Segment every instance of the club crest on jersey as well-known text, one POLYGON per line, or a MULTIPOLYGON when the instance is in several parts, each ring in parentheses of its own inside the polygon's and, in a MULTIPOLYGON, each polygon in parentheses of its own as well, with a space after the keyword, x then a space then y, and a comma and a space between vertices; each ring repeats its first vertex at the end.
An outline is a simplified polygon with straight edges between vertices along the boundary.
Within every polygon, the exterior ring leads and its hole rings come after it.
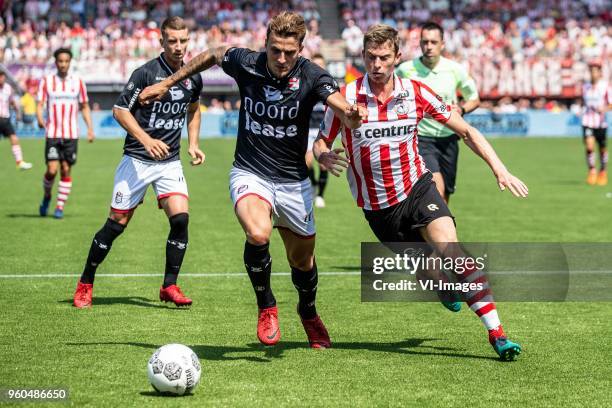
POLYGON ((295 77, 293 77, 289 79, 288 85, 288 89, 292 91, 296 91, 299 89, 300 83, 300 79, 295 77))
POLYGON ((192 89, 192 83, 190 79, 188 78, 183 81, 182 82, 182 83, 188 91, 192 89))
POLYGON ((182 99, 184 97, 184 93, 183 92, 179 87, 174 86, 172 87, 171 87, 169 91, 172 99, 173 101, 182 99))
POLYGON ((263 88, 265 96, 266 101, 269 102, 278 101, 282 99, 282 95, 281 91, 271 86, 264 86, 263 88))
POLYGON ((404 103, 398 103, 394 108, 397 114, 402 115, 407 114, 408 110, 404 103))

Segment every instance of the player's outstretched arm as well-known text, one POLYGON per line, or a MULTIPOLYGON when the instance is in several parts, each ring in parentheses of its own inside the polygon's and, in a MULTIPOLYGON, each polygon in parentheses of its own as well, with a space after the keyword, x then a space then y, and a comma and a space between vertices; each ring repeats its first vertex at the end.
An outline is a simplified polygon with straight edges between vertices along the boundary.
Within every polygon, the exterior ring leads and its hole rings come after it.
POLYGON ((141 104, 147 104, 153 101, 161 99, 173 85, 194 74, 208 69, 214 65, 220 65, 227 50, 232 47, 225 45, 209 49, 199 54, 173 74, 162 81, 156 84, 146 87, 139 95, 138 99, 141 104))
POLYGON ((503 191, 507 188, 517 197, 527 197, 528 193, 528 188, 522 181, 510 173, 497 155, 493 148, 481 133, 476 129, 468 124, 458 113, 453 111, 450 118, 445 125, 452 130, 463 139, 467 146, 483 159, 489 166, 497 179, 499 188, 503 191))
POLYGON ((201 115, 199 101, 189 104, 187 115, 188 127, 188 137, 189 145, 188 152, 192 159, 191 164, 194 166, 203 164, 205 160, 205 154, 199 149, 199 135, 201 119, 201 115))
POLYGON ((117 121, 127 132, 138 140, 142 144, 149 155, 156 160, 161 160, 167 157, 169 153, 169 148, 165 143, 160 140, 151 138, 138 123, 132 113, 127 109, 117 107, 113 107, 113 116, 117 121))
POLYGON ((355 129, 361 127, 362 121, 367 119, 367 108, 355 104, 351 105, 340 92, 336 92, 327 97, 326 103, 334 112, 337 116, 345 125, 351 129, 355 129))

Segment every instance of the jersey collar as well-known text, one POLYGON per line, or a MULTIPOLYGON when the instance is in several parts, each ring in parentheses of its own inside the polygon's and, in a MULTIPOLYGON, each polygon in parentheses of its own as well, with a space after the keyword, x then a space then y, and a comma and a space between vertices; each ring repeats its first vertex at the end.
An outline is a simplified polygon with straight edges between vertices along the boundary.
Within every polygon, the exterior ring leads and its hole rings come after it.
POLYGON ((440 59, 438 63, 433 69, 427 66, 421 61, 421 57, 416 57, 414 60, 414 64, 417 69, 418 70, 426 72, 426 73, 431 72, 435 74, 439 74, 439 68, 442 62, 442 57, 440 57, 440 59))
MULTIPOLYGON (((167 62, 164 57, 164 53, 162 52, 159 57, 159 59, 161 62, 162 67, 166 70, 171 74, 174 74, 174 72, 167 62)), ((181 66, 183 66, 185 62, 181 62, 181 66)))
MULTIPOLYGON (((362 84, 359 90, 358 89, 358 94, 364 94, 371 98, 375 98, 375 96, 371 90, 368 78, 367 72, 363 78, 362 84)), ((392 94, 392 97, 397 97, 402 94, 405 89, 404 88, 403 84, 398 76, 397 76, 394 71, 393 75, 394 81, 394 86, 392 94)))

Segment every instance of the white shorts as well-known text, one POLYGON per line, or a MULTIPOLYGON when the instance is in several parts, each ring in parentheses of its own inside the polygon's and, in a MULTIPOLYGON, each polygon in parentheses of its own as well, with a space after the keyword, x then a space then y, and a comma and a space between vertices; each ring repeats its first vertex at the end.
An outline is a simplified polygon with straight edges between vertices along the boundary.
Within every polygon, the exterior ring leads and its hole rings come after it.
POLYGON ((314 142, 315 142, 319 133, 319 129, 317 128, 310 128, 309 131, 308 139, 307 152, 308 152, 312 151, 314 142))
POLYGON ((143 161, 124 155, 117 168, 115 174, 113 195, 110 208, 117 213, 126 213, 135 208, 142 202, 148 187, 151 183, 158 200, 174 195, 181 195, 188 198, 188 191, 180 160, 161 163, 143 161))
POLYGON ((309 179, 297 182, 279 183, 265 180, 252 173, 233 167, 230 173, 230 194, 235 208, 238 202, 246 196, 255 195, 269 204, 272 210, 273 224, 275 228, 285 228, 290 230, 295 234, 304 238, 310 238, 316 235, 313 208, 312 188, 309 179))

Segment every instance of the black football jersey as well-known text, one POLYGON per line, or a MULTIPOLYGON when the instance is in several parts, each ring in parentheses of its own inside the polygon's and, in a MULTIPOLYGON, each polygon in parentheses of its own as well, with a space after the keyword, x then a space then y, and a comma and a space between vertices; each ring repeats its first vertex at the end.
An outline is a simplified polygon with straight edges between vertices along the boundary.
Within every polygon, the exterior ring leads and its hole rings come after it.
POLYGON ((240 91, 241 103, 234 166, 253 173, 265 179, 280 182, 290 182, 301 181, 308 177, 305 157, 308 141, 308 133, 313 107, 319 102, 325 102, 328 96, 338 91, 338 84, 324 69, 304 58, 300 57, 288 75, 282 79, 274 77, 267 68, 266 53, 240 48, 231 48, 226 53, 222 62, 222 67, 225 72, 236 80, 240 91))
MULTIPOLYGON (((156 84, 172 74, 172 70, 166 62, 162 53, 159 57, 148 62, 134 71, 116 102, 115 107, 129 110, 146 133, 153 138, 161 140, 169 146, 169 156, 162 161, 179 160, 180 141, 182 129, 185 124, 188 105, 199 100, 199 96, 202 89, 202 79, 200 74, 195 74, 170 88, 169 92, 159 101, 155 101, 147 105, 141 105, 138 101, 138 96, 143 89, 150 85, 156 84)), ((146 151, 143 145, 134 137, 128 133, 124 145, 124 154, 144 161, 155 161, 146 151)))

